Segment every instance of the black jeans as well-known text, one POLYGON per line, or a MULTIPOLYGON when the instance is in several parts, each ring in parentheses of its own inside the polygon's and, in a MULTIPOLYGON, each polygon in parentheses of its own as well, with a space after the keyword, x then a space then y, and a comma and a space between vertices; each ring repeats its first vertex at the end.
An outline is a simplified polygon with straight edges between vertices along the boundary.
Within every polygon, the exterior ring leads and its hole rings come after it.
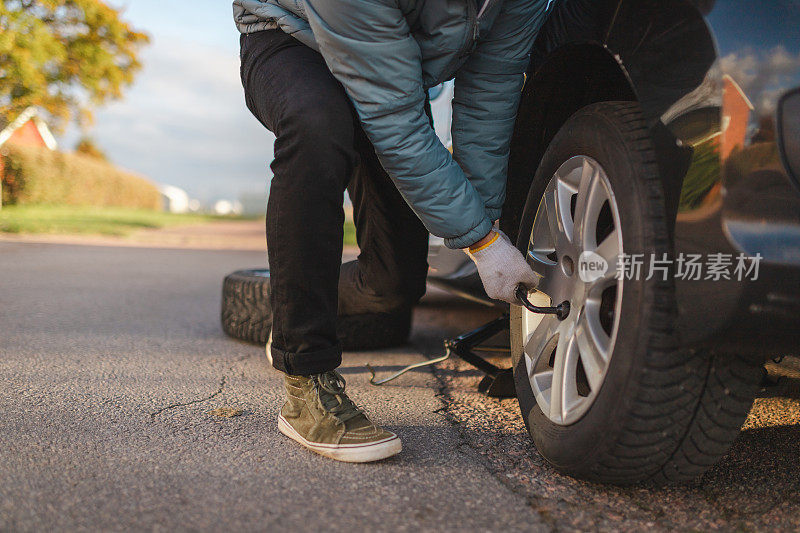
POLYGON ((402 198, 380 164, 341 85, 328 70, 321 55, 279 30, 269 30, 241 36, 241 74, 248 108, 276 137, 266 225, 270 278, 270 300, 273 314, 272 353, 274 368, 291 375, 306 375, 333 370, 341 364, 341 348, 336 335, 337 310, 343 314, 390 310, 415 304, 424 293, 427 270, 427 231, 402 198), (343 201, 346 188, 352 200, 360 254, 357 269, 350 277, 353 284, 340 304, 338 290, 343 241, 343 201), (365 307, 354 300, 362 297, 365 307))

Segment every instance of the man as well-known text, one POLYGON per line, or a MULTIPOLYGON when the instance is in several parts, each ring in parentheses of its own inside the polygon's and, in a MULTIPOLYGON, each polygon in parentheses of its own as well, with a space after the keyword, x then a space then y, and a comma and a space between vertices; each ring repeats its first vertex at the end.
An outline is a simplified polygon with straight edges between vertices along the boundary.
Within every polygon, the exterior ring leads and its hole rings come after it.
POLYGON ((276 136, 273 175, 267 212, 267 233, 273 325, 270 349, 274 367, 285 374, 286 400, 277 422, 281 432, 317 453, 350 463, 384 459, 402 450, 398 436, 375 426, 344 392, 344 379, 335 370, 341 363, 342 344, 336 330, 347 347, 358 325, 379 331, 408 331, 412 307, 425 292, 427 232, 444 238, 449 248, 469 248, 489 297, 512 302, 517 284, 535 288, 537 278, 508 238, 493 227, 504 200, 509 145, 532 43, 553 0, 234 0, 234 18, 241 33, 241 72, 248 108, 276 136), (453 112, 453 155, 438 141, 427 115, 426 89, 455 77, 453 112), (344 189, 352 198, 360 253, 358 261, 341 266, 344 189))

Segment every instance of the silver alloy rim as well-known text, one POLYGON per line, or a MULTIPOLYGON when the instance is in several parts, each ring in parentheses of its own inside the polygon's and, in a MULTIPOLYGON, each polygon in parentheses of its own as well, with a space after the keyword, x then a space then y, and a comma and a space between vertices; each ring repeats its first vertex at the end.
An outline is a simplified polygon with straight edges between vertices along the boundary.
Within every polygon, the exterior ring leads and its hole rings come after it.
POLYGON ((523 309, 522 328, 525 360, 531 386, 540 409, 554 424, 567 425, 577 422, 591 407, 604 381, 617 337, 624 281, 616 279, 618 257, 623 253, 623 241, 617 203, 605 171, 595 160, 586 156, 576 156, 563 163, 548 184, 537 211, 528 247, 527 261, 543 278, 537 292, 530 295, 533 304, 545 306, 555 305, 566 300, 570 302, 570 315, 562 322, 552 315, 538 315, 523 309))

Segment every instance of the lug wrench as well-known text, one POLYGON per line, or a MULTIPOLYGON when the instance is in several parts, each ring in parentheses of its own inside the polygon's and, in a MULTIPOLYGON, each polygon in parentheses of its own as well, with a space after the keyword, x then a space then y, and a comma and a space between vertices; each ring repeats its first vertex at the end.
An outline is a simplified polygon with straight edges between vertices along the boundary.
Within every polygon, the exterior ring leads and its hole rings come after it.
MULTIPOLYGON (((475 354, 472 350, 481 350, 480 344, 509 326, 509 316, 506 314, 474 330, 453 339, 444 340, 445 355, 405 367, 392 375, 381 380, 376 380, 375 369, 369 364, 365 365, 371 374, 370 384, 379 386, 394 380, 412 370, 437 364, 446 361, 454 353, 463 360, 479 369, 494 379, 503 370, 490 363, 483 358, 475 354)), ((533 305, 527 297, 528 291, 523 285, 519 285, 516 290, 515 295, 520 304, 532 313, 555 315, 559 320, 563 320, 570 314, 570 306, 567 300, 557 306, 551 307, 542 307, 533 305)))

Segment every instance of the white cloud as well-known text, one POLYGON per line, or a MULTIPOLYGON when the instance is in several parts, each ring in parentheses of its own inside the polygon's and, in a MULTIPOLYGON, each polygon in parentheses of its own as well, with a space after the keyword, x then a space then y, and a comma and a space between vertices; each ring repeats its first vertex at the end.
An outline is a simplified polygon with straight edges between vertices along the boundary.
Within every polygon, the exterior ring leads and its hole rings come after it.
MULTIPOLYGON (((185 188, 191 195, 206 200, 222 197, 236 198, 241 192, 265 191, 274 137, 261 126, 246 108, 239 78, 239 60, 236 54, 206 45, 164 38, 155 40, 143 53, 143 67, 134 86, 128 90, 123 101, 116 102, 96 112, 96 124, 91 133, 117 164, 145 175, 156 181, 185 188)), ((68 146, 73 143, 76 133, 71 131, 66 140, 68 146)))
POLYGON ((775 109, 778 97, 783 93, 781 88, 800 74, 800 54, 792 55, 782 45, 767 51, 756 52, 752 51, 741 55, 733 53, 720 59, 720 67, 723 73, 728 74, 740 85, 745 93, 762 112, 770 112, 775 109))

